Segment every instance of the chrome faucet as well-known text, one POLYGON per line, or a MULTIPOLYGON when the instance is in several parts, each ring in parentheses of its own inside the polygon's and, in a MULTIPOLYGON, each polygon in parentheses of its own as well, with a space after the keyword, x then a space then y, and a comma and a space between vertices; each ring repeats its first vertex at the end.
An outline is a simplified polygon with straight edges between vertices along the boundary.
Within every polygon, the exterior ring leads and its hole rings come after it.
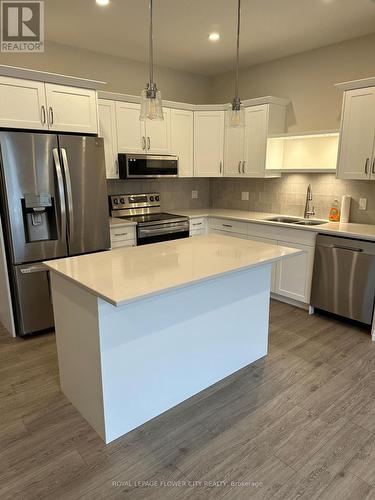
POLYGON ((315 209, 313 203, 313 197, 312 193, 311 184, 309 184, 307 188, 306 199, 304 213, 304 218, 308 218, 307 219, 311 216, 315 215, 315 209))

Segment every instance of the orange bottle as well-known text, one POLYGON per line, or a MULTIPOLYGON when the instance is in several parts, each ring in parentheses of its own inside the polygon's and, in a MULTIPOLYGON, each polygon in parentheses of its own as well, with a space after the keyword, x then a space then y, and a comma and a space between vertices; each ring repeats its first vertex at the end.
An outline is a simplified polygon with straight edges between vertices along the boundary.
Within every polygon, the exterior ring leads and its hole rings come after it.
POLYGON ((329 221, 334 222, 339 222, 340 220, 340 210, 338 205, 338 201, 336 198, 330 209, 329 216, 329 221))

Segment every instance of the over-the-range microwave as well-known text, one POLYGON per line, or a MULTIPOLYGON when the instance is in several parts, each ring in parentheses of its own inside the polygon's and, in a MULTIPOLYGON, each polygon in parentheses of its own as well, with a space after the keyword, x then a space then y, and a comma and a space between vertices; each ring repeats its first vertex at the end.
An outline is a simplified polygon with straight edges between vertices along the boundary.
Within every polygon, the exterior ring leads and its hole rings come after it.
POLYGON ((178 177, 178 156, 166 155, 129 154, 123 154, 118 154, 119 168, 119 177, 122 179, 128 179, 172 177, 178 177))

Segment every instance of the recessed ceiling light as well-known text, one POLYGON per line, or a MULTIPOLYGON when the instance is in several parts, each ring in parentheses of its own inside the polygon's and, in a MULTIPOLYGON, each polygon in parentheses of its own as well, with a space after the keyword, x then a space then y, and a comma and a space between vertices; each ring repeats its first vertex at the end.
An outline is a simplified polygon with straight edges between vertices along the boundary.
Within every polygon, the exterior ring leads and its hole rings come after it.
POLYGON ((212 32, 214 33, 210 33, 208 38, 209 38, 210 41, 218 41, 220 38, 220 34, 216 32, 212 32))
POLYGON ((101 6, 106 6, 108 5, 110 0, 96 0, 96 3, 101 6))

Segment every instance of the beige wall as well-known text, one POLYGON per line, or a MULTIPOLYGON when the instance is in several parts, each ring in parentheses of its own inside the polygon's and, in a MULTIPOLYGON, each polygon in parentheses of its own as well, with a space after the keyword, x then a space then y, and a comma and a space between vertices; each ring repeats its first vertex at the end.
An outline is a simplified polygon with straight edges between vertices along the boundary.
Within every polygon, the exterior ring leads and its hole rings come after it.
MULTIPOLYGON (((45 52, 40 54, 10 54, 0 53, 0 64, 23 67, 101 80, 108 82, 104 90, 139 95, 148 78, 148 72, 146 64, 129 60, 53 43, 47 43, 45 52)), ((157 67, 155 71, 156 82, 161 90, 163 98, 185 102, 198 103, 207 103, 209 99, 211 82, 210 78, 172 69, 157 67)))
MULTIPOLYGON (((339 82, 368 77, 375 76, 375 34, 369 36, 353 39, 345 42, 265 63, 241 70, 240 75, 240 97, 244 99, 267 95, 271 95, 290 98, 292 103, 288 110, 287 121, 288 131, 303 131, 339 128, 341 108, 342 95, 333 85, 339 82)), ((212 87, 213 97, 213 102, 223 102, 230 101, 233 95, 233 73, 225 73, 214 78, 212 87)))

